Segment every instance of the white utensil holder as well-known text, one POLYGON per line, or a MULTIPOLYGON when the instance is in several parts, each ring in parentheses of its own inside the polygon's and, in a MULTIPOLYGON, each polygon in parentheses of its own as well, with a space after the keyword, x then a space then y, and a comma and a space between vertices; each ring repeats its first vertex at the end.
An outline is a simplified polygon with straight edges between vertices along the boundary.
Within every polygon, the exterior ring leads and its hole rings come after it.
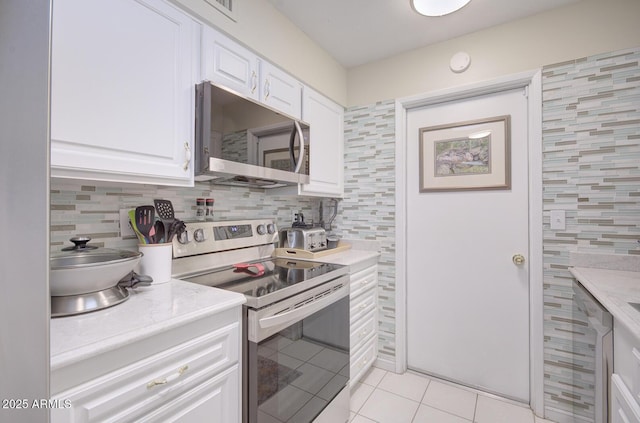
POLYGON ((161 244, 139 244, 138 248, 143 255, 140 261, 140 274, 150 276, 153 280, 152 284, 154 285, 168 282, 171 280, 172 268, 172 243, 165 243, 161 244))

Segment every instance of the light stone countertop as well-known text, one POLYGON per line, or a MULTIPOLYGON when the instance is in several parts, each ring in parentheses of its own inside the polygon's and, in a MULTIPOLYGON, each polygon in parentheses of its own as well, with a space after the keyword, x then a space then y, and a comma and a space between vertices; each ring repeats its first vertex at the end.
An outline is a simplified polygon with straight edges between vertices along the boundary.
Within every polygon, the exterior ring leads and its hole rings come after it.
POLYGON ((245 301, 245 295, 174 279, 167 283, 138 288, 131 290, 129 299, 110 308, 79 315, 51 319, 50 334, 51 370, 55 370, 99 354, 116 349, 132 342, 211 315, 242 305, 245 301))
POLYGON ((379 248, 380 249, 379 242, 375 241, 353 240, 346 239, 341 241, 341 244, 346 243, 351 245, 351 248, 337 252, 334 254, 328 254, 311 261, 317 261, 330 263, 351 266, 351 273, 358 271, 364 265, 371 265, 377 262, 380 256, 379 248))
POLYGON ((570 272, 613 316, 617 321, 623 325, 640 341, 640 312, 631 306, 629 302, 640 303, 640 272, 596 268, 580 267, 570 267, 570 272))
MULTIPOLYGON (((51 371, 86 359, 94 355, 113 350, 132 342, 243 304, 246 298, 241 294, 174 279, 168 283, 132 289, 129 299, 118 305, 102 310, 79 315, 51 319, 50 333, 51 371)), ((375 241, 344 240, 351 244, 353 248, 324 256, 319 261, 352 266, 362 263, 375 263, 379 257, 379 243, 375 241)))

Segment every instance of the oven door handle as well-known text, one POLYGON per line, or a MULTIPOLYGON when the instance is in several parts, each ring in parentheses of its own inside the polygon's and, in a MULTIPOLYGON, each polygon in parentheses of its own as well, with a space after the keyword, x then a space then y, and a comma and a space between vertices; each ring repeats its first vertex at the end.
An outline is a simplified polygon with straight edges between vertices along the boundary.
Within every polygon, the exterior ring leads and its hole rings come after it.
POLYGON ((320 299, 314 301, 308 304, 292 310, 269 317, 262 318, 258 320, 260 328, 265 329, 284 324, 288 325, 289 324, 300 320, 333 303, 349 294, 349 285, 345 283, 342 287, 320 299))

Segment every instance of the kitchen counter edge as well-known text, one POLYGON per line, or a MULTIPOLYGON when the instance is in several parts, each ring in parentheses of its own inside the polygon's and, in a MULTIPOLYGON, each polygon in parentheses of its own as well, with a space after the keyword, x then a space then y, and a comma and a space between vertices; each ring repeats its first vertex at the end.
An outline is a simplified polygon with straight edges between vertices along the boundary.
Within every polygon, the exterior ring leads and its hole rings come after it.
POLYGON ((51 371, 56 370, 121 347, 131 343, 157 334, 242 305, 246 300, 242 294, 204 286, 175 279, 167 283, 131 290, 131 296, 127 301, 106 309, 79 315, 51 319, 50 333, 51 345, 51 371))
POLYGON ((634 309, 628 302, 635 302, 640 303, 640 272, 580 267, 570 267, 569 271, 613 316, 616 320, 627 328, 636 338, 640 340, 640 312, 634 309))

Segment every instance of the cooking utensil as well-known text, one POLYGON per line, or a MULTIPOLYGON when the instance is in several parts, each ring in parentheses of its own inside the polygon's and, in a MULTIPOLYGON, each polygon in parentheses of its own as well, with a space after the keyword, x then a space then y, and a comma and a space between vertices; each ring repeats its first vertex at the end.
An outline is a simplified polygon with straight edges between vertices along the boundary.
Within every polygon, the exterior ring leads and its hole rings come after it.
POLYGON ((151 242, 154 243, 164 243, 165 241, 165 227, 163 222, 161 221, 156 221, 154 224, 154 234, 152 237, 151 242))
POLYGON ((131 227, 138 238, 140 243, 143 244, 145 243, 144 235, 141 234, 136 225, 136 211, 135 209, 131 209, 128 213, 131 227))
POLYGON ((186 229, 186 225, 183 221, 175 219, 171 224, 166 234, 167 242, 172 242, 174 236, 180 236, 186 229))
POLYGON ((146 242, 144 243, 149 243, 150 230, 154 227, 155 217, 155 210, 153 206, 138 206, 135 210, 135 223, 137 227, 139 232, 143 235, 146 242))
POLYGON ((158 216, 164 225, 165 230, 169 228, 170 224, 175 220, 175 214, 173 206, 170 200, 154 199, 154 204, 157 216, 158 216))
POLYGON ((126 288, 135 288, 138 286, 149 286, 153 281, 152 277, 145 275, 140 275, 132 271, 128 274, 118 282, 118 286, 126 288))
POLYGON ((82 294, 99 291, 113 287, 139 263, 142 253, 125 250, 117 250, 87 246, 90 238, 72 238, 71 241, 77 246, 52 255, 50 261, 50 296, 65 296, 82 294))
POLYGON ((232 265, 234 268, 234 272, 244 272, 252 276, 262 276, 265 272, 265 268, 263 264, 259 263, 240 263, 232 265))

